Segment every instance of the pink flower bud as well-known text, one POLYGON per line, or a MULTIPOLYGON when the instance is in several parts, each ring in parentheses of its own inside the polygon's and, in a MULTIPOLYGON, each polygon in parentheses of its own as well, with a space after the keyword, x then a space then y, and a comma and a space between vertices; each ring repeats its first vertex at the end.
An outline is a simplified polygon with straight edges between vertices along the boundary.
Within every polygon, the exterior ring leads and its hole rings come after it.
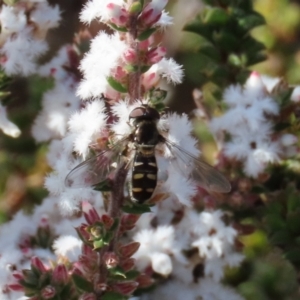
POLYGON ((140 215, 134 214, 126 214, 128 215, 123 215, 121 221, 121 229, 124 230, 124 231, 133 229, 136 223, 140 217, 140 215))
POLYGON ((133 258, 129 258, 125 260, 123 260, 120 262, 120 266, 125 272, 129 271, 133 269, 135 265, 135 259, 133 258))
POLYGON ((45 214, 43 215, 42 216, 39 223, 39 227, 40 227, 44 228, 49 226, 49 217, 45 214))
POLYGON ((158 65, 153 65, 149 70, 142 75, 142 84, 145 90, 146 91, 154 87, 159 83, 160 79, 160 77, 158 73, 157 66, 158 65))
POLYGON ((100 217, 94 207, 87 201, 83 201, 82 204, 82 210, 84 214, 84 216, 87 222, 91 225, 100 220, 100 217))
POLYGON ((55 267, 52 274, 52 282, 58 284, 66 284, 68 281, 69 277, 68 272, 65 265, 60 264, 55 267))
POLYGON ((31 262, 31 267, 35 269, 41 273, 43 273, 47 272, 47 268, 46 267, 39 258, 35 256, 36 257, 32 257, 31 262))
POLYGON ((140 274, 136 279, 137 283, 139 284, 139 288, 146 288, 150 286, 154 283, 154 280, 149 276, 145 274, 140 274))
POLYGON ((136 51, 134 49, 130 48, 123 54, 125 55, 123 55, 126 62, 130 63, 134 63, 136 62, 138 57, 136 51))
POLYGON ((125 26, 129 18, 129 15, 125 8, 124 8, 119 5, 113 3, 109 3, 107 6, 107 8, 108 14, 110 18, 110 22, 111 22, 118 26, 125 26))
POLYGON ((13 283, 15 284, 8 284, 7 287, 12 290, 15 291, 24 291, 24 287, 21 285, 17 283, 13 283))
POLYGON ((138 283, 134 281, 128 281, 126 282, 119 282, 113 285, 113 289, 118 292, 124 295, 131 295, 135 290, 138 286, 138 283))
POLYGON ((95 300, 97 299, 95 294, 91 293, 84 293, 84 294, 80 296, 79 300, 95 300))
POLYGON ((139 48, 140 52, 142 50, 146 52, 146 50, 147 52, 151 44, 151 37, 145 40, 140 42, 139 44, 139 48))
POLYGON ((157 22, 160 19, 162 12, 168 1, 169 0, 154 0, 152 1, 146 5, 141 14, 139 18, 140 22, 144 25, 146 26, 150 26, 157 22))
POLYGON ((114 222, 114 219, 112 218, 108 215, 104 214, 105 215, 102 215, 101 219, 104 226, 107 230, 110 229, 114 222))
POLYGON ((49 299, 53 298, 56 294, 56 291, 54 287, 50 285, 46 286, 41 292, 41 296, 42 294, 43 299, 49 299))
POLYGON ((117 266, 119 262, 119 259, 117 255, 113 252, 106 252, 103 257, 104 261, 106 265, 106 266, 108 269, 113 268, 117 266))
POLYGON ((147 57, 149 64, 152 64, 157 63, 165 56, 166 52, 166 48, 161 46, 152 49, 148 52, 147 57))
POLYGON ((89 227, 85 224, 81 224, 80 226, 75 228, 77 232, 77 233, 79 236, 83 241, 84 242, 88 241, 90 237, 90 235, 87 230, 87 227, 89 227))
POLYGON ((119 66, 117 67, 113 70, 112 69, 111 73, 115 80, 120 81, 125 77, 127 76, 127 72, 125 71, 123 67, 119 66))
POLYGON ((12 275, 16 280, 20 280, 24 278, 23 274, 19 271, 14 271, 12 274, 12 275))
POLYGON ((140 247, 140 243, 137 242, 133 242, 126 245, 122 246, 119 248, 119 252, 123 259, 124 258, 128 258, 132 256, 139 248, 140 247))

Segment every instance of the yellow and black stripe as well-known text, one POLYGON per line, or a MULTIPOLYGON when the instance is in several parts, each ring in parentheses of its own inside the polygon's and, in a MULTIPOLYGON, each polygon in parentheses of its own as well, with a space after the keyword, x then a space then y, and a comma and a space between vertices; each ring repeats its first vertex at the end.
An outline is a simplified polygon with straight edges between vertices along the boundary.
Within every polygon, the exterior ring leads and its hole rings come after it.
POLYGON ((158 171, 156 163, 156 159, 154 153, 154 147, 150 150, 148 145, 147 152, 152 151, 152 155, 145 155, 145 154, 142 148, 135 153, 134 163, 132 171, 131 190, 131 194, 132 200, 140 204, 150 199, 153 193, 157 183, 157 171, 158 171))

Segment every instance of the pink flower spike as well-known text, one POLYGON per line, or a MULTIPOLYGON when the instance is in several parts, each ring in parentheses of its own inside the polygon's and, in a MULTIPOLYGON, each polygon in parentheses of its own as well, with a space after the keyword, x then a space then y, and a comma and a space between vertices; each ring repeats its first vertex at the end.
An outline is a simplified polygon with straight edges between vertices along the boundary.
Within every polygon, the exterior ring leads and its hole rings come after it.
POLYGON ((129 16, 128 12, 122 7, 113 3, 109 3, 107 6, 108 12, 109 17, 110 15, 110 21, 116 25, 119 26, 125 26, 128 20, 129 16))
POLYGON ((42 294, 43 299, 49 299, 53 298, 56 294, 56 291, 54 287, 50 285, 46 286, 41 292, 41 296, 42 294))
POLYGON ((65 265, 60 264, 55 267, 52 274, 52 280, 54 283, 61 284, 66 284, 68 281, 69 275, 68 277, 68 272, 65 265))
POLYGON ((84 214, 84 216, 87 222, 91 225, 100 220, 100 217, 94 207, 87 201, 83 201, 82 204, 82 210, 84 214))
POLYGON ((38 257, 34 256, 31 260, 31 264, 32 268, 35 268, 37 270, 41 273, 43 273, 47 272, 47 269, 43 263, 38 257))
POLYGON ((148 62, 151 64, 157 63, 165 56, 166 52, 166 48, 161 46, 150 50, 147 55, 148 62))

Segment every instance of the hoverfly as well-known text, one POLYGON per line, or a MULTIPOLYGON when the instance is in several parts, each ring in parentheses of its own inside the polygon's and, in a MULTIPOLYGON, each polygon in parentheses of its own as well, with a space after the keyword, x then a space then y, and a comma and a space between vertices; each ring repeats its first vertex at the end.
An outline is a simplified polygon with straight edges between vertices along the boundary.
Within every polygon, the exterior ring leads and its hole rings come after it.
POLYGON ((180 160, 181 164, 192 170, 190 171, 189 176, 209 191, 223 193, 229 192, 231 188, 230 184, 225 177, 211 166, 183 149, 160 134, 157 125, 160 118, 159 112, 148 105, 144 104, 133 109, 129 116, 133 128, 131 134, 119 141, 110 149, 101 152, 93 157, 86 160, 70 171, 65 180, 66 186, 71 187, 93 186, 105 181, 115 167, 121 159, 128 144, 132 142, 135 153, 131 164, 127 162, 127 168, 131 167, 132 172, 129 191, 132 201, 142 204, 151 198, 157 184, 157 175, 158 171, 155 153, 156 148, 158 144, 164 143, 176 159, 180 160))

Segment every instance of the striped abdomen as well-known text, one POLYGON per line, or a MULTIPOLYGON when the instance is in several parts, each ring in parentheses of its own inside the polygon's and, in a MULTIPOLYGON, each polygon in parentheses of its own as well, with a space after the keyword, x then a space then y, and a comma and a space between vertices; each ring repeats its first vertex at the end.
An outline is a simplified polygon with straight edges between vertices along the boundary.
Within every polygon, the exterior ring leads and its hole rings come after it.
POLYGON ((142 147, 136 152, 133 164, 132 174, 131 189, 131 194, 132 200, 141 204, 150 199, 153 193, 157 183, 157 170, 156 159, 154 153, 154 147, 147 146, 149 147, 142 147))

